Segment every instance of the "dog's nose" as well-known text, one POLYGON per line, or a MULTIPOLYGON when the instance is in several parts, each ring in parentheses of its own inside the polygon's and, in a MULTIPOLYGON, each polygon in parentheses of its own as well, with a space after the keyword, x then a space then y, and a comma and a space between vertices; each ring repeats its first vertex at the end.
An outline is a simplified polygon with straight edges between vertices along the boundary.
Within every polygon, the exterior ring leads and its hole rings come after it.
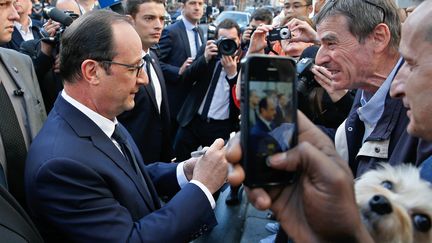
POLYGON ((369 202, 369 205, 372 211, 378 214, 383 215, 388 214, 392 212, 392 207, 390 203, 387 198, 382 195, 376 195, 372 197, 369 202))

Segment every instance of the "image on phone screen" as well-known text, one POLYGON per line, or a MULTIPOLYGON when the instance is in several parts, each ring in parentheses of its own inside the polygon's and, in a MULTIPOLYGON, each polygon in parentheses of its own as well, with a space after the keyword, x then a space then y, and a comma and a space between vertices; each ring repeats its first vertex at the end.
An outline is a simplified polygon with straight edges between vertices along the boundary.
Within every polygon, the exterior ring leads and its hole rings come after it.
POLYGON ((291 179, 291 176, 282 171, 275 170, 267 166, 266 160, 271 155, 286 151, 296 145, 297 132, 296 125, 296 93, 294 92, 295 70, 291 59, 272 57, 254 57, 246 63, 248 72, 245 76, 246 86, 243 109, 248 109, 244 113, 242 109, 242 116, 247 115, 247 117, 242 117, 242 131, 243 141, 247 151, 245 164, 246 174, 246 181, 250 186, 271 185, 284 184, 291 179))

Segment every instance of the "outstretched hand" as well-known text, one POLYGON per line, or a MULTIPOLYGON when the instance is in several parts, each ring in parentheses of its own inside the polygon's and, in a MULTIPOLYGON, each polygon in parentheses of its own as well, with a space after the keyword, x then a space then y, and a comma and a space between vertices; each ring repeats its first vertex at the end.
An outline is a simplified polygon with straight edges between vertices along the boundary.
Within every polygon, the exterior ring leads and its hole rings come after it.
MULTIPOLYGON (((322 241, 335 242, 350 242, 354 240, 361 240, 361 242, 371 242, 371 239, 361 222, 354 196, 353 179, 351 172, 346 162, 342 160, 337 153, 331 140, 307 119, 300 111, 298 115, 299 133, 299 145, 287 152, 274 155, 270 159, 270 164, 273 168, 288 171, 296 171, 300 173, 298 181, 293 185, 272 188, 267 191, 261 188, 251 189, 246 188, 249 199, 253 205, 259 209, 271 209, 285 231, 297 242, 318 242, 322 241)), ((227 157, 230 163, 237 164, 241 157, 241 148, 238 141, 232 141, 227 150, 227 157)), ((242 173, 235 173, 240 177, 242 173)))

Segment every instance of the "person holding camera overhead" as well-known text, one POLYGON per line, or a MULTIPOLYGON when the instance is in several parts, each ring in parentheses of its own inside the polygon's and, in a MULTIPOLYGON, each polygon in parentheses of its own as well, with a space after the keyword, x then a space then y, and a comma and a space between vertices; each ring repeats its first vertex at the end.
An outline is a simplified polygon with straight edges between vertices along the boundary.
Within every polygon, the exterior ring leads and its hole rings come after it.
POLYGON ((189 159, 192 151, 196 150, 200 146, 207 146, 213 143, 216 138, 228 139, 231 132, 236 131, 239 123, 238 119, 239 109, 235 106, 231 91, 237 79, 239 66, 238 64, 240 52, 240 29, 237 23, 229 19, 221 22, 216 29, 216 37, 217 41, 211 40, 207 41, 206 46, 201 48, 200 52, 204 51, 204 55, 197 55, 199 56, 182 75, 182 82, 189 83, 196 82, 190 91, 177 117, 179 128, 174 143, 174 148, 175 154, 178 160, 189 159))

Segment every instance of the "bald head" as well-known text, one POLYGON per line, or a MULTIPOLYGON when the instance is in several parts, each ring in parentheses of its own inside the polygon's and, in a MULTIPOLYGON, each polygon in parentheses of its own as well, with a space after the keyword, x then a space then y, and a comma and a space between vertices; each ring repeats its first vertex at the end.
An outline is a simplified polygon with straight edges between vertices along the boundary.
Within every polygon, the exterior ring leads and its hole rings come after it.
POLYGON ((56 8, 57 8, 64 11, 71 11, 76 14, 80 15, 80 9, 78 3, 74 0, 58 0, 56 4, 56 8))

